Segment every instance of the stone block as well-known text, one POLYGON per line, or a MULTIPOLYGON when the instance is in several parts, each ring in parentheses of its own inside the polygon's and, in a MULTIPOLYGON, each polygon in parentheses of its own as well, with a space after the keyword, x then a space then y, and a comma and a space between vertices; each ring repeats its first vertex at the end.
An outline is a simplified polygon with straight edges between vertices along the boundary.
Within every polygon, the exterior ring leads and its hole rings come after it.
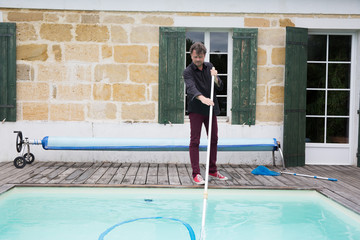
POLYGON ((22 101, 48 101, 50 97, 49 83, 39 82, 33 82, 25 81, 27 82, 19 81, 17 83, 17 100, 22 101))
POLYGON ((129 121, 151 121, 155 120, 155 105, 154 103, 150 103, 148 104, 123 104, 121 114, 122 120, 129 121))
POLYGON ((150 91, 149 89, 150 93, 149 95, 150 97, 149 96, 150 101, 152 101, 157 102, 158 100, 158 88, 159 88, 158 84, 154 84, 150 86, 150 91))
POLYGON ((95 24, 100 22, 100 18, 98 14, 82 14, 81 17, 81 23, 90 24, 95 24))
POLYGON ((257 70, 257 84, 267 84, 270 82, 273 84, 277 84, 285 82, 284 81, 284 67, 263 67, 259 66, 257 70))
POLYGON ((31 12, 9 12, 7 16, 9 22, 29 22, 38 21, 42 21, 44 20, 44 16, 43 13, 39 12, 29 11, 31 12))
POLYGON ((284 103, 284 87, 282 86, 270 86, 269 99, 270 102, 275 103, 284 103))
POLYGON ((25 120, 48 120, 49 116, 49 107, 47 103, 37 102, 25 102, 23 103, 22 104, 22 119, 25 120))
POLYGON ((115 43, 128 43, 128 35, 126 30, 121 26, 112 26, 111 29, 111 41, 115 43))
POLYGON ((60 45, 53 45, 52 48, 54 56, 54 58, 56 61, 60 61, 62 60, 62 56, 61 47, 60 45))
POLYGON ((259 48, 258 47, 257 58, 257 65, 266 65, 267 63, 267 53, 265 49, 259 48))
POLYGON ((84 105, 80 104, 66 103, 68 104, 50 104, 50 120, 53 121, 84 121, 85 119, 85 113, 84 109, 85 109, 84 105))
POLYGON ((42 81, 46 82, 55 81, 55 82, 66 81, 66 78, 68 69, 65 65, 59 64, 38 64, 37 79, 37 81, 42 81))
POLYGON ((269 19, 261 18, 253 18, 245 17, 244 20, 244 26, 247 27, 270 27, 270 21, 269 19))
POLYGON ((103 23, 107 23, 122 24, 133 24, 135 21, 135 19, 126 15, 114 15, 106 14, 103 19, 103 23))
POLYGON ((145 65, 131 65, 129 69, 130 73, 130 79, 132 82, 141 83, 157 83, 158 81, 158 68, 157 66, 145 65))
POLYGON ((271 60, 272 58, 272 64, 275 65, 285 65, 285 48, 273 48, 272 51, 271 60))
POLYGON ((93 99, 97 101, 107 101, 111 99, 111 89, 112 89, 110 84, 94 84, 93 87, 93 99))
POLYGON ((88 105, 88 116, 90 119, 101 120, 112 120, 116 119, 117 113, 117 106, 113 103, 108 103, 104 104, 103 102, 96 102, 88 105))
POLYGON ((137 27, 133 27, 130 34, 130 39, 131 43, 145 43, 158 44, 159 42, 159 29, 158 27, 148 26, 139 26, 137 27))
POLYGON ((104 64, 102 65, 97 65, 96 64, 94 77, 96 82, 101 82, 99 81, 116 83, 119 82, 123 82, 127 80, 127 76, 128 74, 126 65, 118 64, 104 64))
POLYGON ((114 59, 116 62, 123 63, 147 63, 148 61, 148 49, 146 46, 136 45, 130 45, 128 46, 115 46, 114 49, 114 59))
POLYGON ((58 21, 62 18, 64 18, 64 14, 56 13, 44 13, 44 20, 47 22, 54 22, 52 23, 60 22, 58 21))
POLYGON ((150 62, 153 63, 158 64, 159 62, 159 47, 155 46, 151 48, 150 51, 150 62))
POLYGON ((35 28, 33 24, 25 23, 17 23, 17 27, 16 25, 17 31, 16 30, 17 37, 17 41, 26 41, 37 40, 38 38, 35 28))
POLYGON ((71 41, 72 39, 72 35, 71 31, 72 29, 72 25, 68 24, 51 24, 45 23, 41 25, 40 30, 40 35, 42 39, 44 39, 57 42, 62 42, 71 41))
POLYGON ((111 46, 103 45, 101 49, 102 57, 104 59, 105 59, 109 58, 113 56, 112 52, 112 48, 111 46))
POLYGON ((171 26, 175 23, 174 22, 173 18, 164 16, 146 16, 140 21, 144 24, 150 24, 162 26, 171 26))
POLYGON ((280 29, 272 28, 270 29, 259 29, 258 32, 258 45, 261 46, 263 45, 268 46, 276 46, 285 47, 285 38, 286 32, 284 28, 278 28, 280 29))
POLYGON ((121 83, 117 84, 113 84, 113 99, 114 101, 125 102, 142 102, 146 100, 146 89, 145 85, 121 83))
POLYGON ((68 85, 64 85, 58 84, 60 85, 57 85, 56 95, 56 99, 58 100, 69 101, 79 101, 90 100, 91 98, 91 85, 89 84, 80 84, 68 85))
POLYGON ((17 46, 17 60, 36 61, 36 60, 41 61, 46 61, 48 58, 47 49, 48 45, 46 44, 29 44, 25 45, 21 45, 17 46))
POLYGON ((64 52, 65 54, 65 60, 68 61, 72 61, 91 62, 99 62, 100 50, 98 45, 90 44, 67 44, 66 43, 64 52))
POLYGON ((256 102, 257 104, 262 103, 266 103, 266 87, 263 85, 259 86, 258 84, 256 91, 256 102))
POLYGON ((105 42, 109 40, 109 32, 107 26, 95 25, 90 25, 80 24, 82 25, 77 25, 76 30, 76 39, 77 41, 94 42, 105 42))
POLYGON ((69 23, 80 23, 80 18, 81 18, 80 14, 76 13, 67 13, 65 17, 65 21, 69 23))
POLYGON ((31 66, 27 64, 17 64, 17 68, 16 66, 17 72, 17 80, 33 80, 34 78, 34 72, 31 66))
POLYGON ((286 18, 284 19, 280 19, 279 21, 280 27, 285 27, 289 26, 291 27, 295 27, 295 24, 290 20, 292 19, 286 18))
POLYGON ((262 123, 268 122, 279 123, 283 122, 283 105, 257 105, 256 108, 256 122, 264 122, 262 123))

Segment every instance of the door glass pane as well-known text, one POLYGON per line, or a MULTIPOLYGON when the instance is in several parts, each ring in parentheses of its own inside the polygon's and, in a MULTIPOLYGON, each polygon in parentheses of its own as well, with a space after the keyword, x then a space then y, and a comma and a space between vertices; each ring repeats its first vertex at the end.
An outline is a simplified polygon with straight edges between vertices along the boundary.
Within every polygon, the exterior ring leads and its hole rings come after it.
POLYGON ((320 90, 318 91, 312 90, 308 90, 307 93, 307 100, 306 114, 309 115, 324 115, 325 113, 325 91, 320 90))
POLYGON ((325 83, 326 79, 326 64, 316 63, 309 63, 307 66, 307 88, 324 88, 326 87, 325 83))
POLYGON ((210 35, 210 52, 227 52, 228 48, 228 33, 226 32, 211 32, 210 35))
POLYGON ((330 35, 329 38, 329 61, 351 61, 351 36, 335 35, 330 35))
POLYGON ((324 143, 324 122, 325 124, 324 118, 315 118, 309 117, 307 118, 306 119, 306 142, 317 143, 324 143))
POLYGON ((327 40, 327 36, 325 35, 309 35, 308 40, 308 61, 325 61, 326 59, 326 52, 327 40))
POLYGON ((329 143, 349 143, 349 119, 347 118, 328 118, 327 121, 327 133, 326 142, 329 143))
POLYGON ((225 76, 220 76, 220 78, 223 83, 223 89, 221 91, 217 92, 217 95, 225 95, 226 97, 227 93, 227 84, 228 86, 227 81, 227 77, 225 76))
POLYGON ((349 114, 349 102, 350 92, 348 91, 329 91, 328 94, 327 109, 327 113, 328 115, 337 116, 348 116, 349 114))
POLYGON ((346 89, 350 88, 350 64, 337 64, 329 63, 328 67, 329 69, 328 81, 329 81, 328 87, 331 88, 343 89, 346 88, 346 89))
POLYGON ((210 61, 214 66, 218 72, 218 74, 226 74, 227 72, 227 54, 210 54, 210 61))

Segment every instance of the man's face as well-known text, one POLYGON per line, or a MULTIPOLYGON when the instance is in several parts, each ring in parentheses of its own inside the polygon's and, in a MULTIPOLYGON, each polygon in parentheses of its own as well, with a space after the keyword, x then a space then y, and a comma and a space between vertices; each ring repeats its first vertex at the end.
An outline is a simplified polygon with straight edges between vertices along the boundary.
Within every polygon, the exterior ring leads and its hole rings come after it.
POLYGON ((194 49, 193 52, 191 54, 191 58, 193 62, 198 68, 202 68, 204 62, 205 56, 206 55, 202 53, 198 54, 194 49))

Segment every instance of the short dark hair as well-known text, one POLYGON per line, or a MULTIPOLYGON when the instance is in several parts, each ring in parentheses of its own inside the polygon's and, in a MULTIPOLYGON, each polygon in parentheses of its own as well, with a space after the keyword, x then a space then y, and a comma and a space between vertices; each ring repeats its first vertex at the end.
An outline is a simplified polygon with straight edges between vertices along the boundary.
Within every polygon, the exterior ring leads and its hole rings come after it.
POLYGON ((207 51, 207 50, 203 43, 199 42, 195 42, 190 48, 190 53, 191 55, 194 50, 195 50, 196 53, 199 54, 203 53, 205 55, 207 51))

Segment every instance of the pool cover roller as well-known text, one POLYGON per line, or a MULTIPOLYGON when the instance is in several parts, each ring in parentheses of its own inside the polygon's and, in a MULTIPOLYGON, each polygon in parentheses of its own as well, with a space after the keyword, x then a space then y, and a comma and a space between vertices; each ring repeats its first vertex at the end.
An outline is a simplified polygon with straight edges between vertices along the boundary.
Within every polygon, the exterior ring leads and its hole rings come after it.
MULTIPOLYGON (((30 145, 42 145, 43 149, 48 150, 75 150, 98 151, 189 151, 189 138, 116 138, 94 137, 73 137, 51 136, 46 136, 40 140, 29 140, 27 137, 24 139, 21 131, 13 131, 17 133, 16 142, 16 148, 19 153, 23 150, 23 145, 28 152, 14 159, 15 166, 20 168, 25 166, 26 163, 30 163, 34 161, 35 157, 30 151, 30 145)), ((284 168, 284 164, 279 142, 277 142, 275 138, 238 138, 226 139, 222 138, 218 140, 218 151, 272 151, 274 160, 274 151, 279 151, 284 168)), ((207 139, 201 139, 199 149, 201 151, 207 151, 207 139)))

